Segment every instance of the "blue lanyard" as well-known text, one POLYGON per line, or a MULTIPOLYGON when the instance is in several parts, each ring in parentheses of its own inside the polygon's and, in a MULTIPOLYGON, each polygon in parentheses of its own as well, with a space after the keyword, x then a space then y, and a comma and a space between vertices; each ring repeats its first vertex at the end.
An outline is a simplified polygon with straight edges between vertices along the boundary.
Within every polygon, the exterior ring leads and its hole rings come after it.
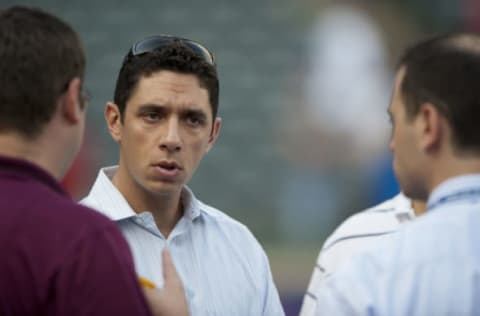
POLYGON ((447 203, 456 202, 460 200, 471 199, 476 198, 480 198, 480 188, 473 188, 473 189, 462 191, 457 192, 449 195, 447 195, 439 199, 430 205, 428 206, 428 210, 431 210, 440 206, 447 203))

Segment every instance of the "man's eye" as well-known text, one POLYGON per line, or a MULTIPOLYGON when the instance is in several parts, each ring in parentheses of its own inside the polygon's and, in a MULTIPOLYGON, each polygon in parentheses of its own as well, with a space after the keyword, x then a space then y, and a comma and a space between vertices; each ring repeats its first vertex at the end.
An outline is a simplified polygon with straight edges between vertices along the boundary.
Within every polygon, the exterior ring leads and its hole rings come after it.
POLYGON ((144 114, 144 117, 149 120, 157 120, 161 117, 160 116, 158 113, 154 112, 149 112, 144 114))
POLYGON ((203 125, 203 120, 200 118, 196 116, 190 116, 188 117, 187 118, 187 123, 193 126, 196 126, 203 125))

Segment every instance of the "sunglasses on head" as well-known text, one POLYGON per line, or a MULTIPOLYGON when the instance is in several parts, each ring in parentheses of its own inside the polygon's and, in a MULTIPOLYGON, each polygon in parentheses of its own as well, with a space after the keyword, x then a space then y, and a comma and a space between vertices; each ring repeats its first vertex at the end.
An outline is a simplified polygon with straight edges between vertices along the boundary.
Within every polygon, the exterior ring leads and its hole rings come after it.
POLYGON ((127 58, 151 52, 176 42, 183 44, 190 48, 195 54, 198 57, 209 64, 215 67, 215 60, 213 54, 206 48, 202 45, 194 41, 187 39, 179 37, 168 35, 155 35, 143 39, 139 41, 132 46, 128 55, 126 56, 127 58))

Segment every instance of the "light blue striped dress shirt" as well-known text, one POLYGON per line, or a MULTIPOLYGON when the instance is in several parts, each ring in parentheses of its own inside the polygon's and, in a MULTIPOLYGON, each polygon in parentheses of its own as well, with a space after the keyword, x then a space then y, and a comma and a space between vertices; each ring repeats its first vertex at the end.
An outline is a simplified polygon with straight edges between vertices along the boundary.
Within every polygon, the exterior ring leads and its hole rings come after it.
POLYGON ((198 201, 186 186, 181 195, 185 213, 166 240, 156 226, 152 214, 146 211, 137 215, 131 208, 125 199, 112 183, 111 179, 116 171, 116 167, 102 168, 88 196, 80 202, 96 209, 117 222, 129 244, 134 258, 137 273, 155 282, 159 287, 163 286, 161 259, 161 251, 167 244, 186 291, 187 299, 192 315, 245 316, 263 315, 268 316, 280 316, 284 314, 272 277, 267 256, 255 238, 245 226, 219 211, 198 201))
POLYGON ((374 248, 354 258, 324 282, 323 286, 315 293, 318 302, 315 315, 406 315, 410 316, 473 315, 480 315, 480 174, 452 178, 439 185, 430 196, 428 203, 428 212, 417 220, 407 225, 374 248))

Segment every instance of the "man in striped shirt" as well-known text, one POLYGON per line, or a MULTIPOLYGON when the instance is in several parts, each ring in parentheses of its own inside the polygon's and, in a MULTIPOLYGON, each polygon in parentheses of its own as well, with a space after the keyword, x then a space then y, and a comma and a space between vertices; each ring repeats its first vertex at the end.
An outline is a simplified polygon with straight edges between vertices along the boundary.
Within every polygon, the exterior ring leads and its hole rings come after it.
POLYGON ((137 273, 162 287, 164 282, 161 266, 161 249, 168 247, 184 285, 191 315, 268 316, 280 316, 284 314, 272 276, 266 254, 251 232, 243 225, 222 212, 198 200, 187 185, 203 157, 213 146, 219 133, 221 121, 217 116, 219 84, 213 55, 203 46, 190 40, 166 35, 160 35, 146 38, 134 44, 126 56, 120 70, 115 90, 114 101, 106 105, 105 116, 112 137, 119 145, 119 165, 101 169, 97 179, 90 192, 83 202, 115 220, 128 241, 133 254, 137 273))
POLYGON ((312 316, 317 303, 316 292, 326 278, 336 272, 342 265, 350 260, 353 256, 374 246, 385 236, 395 232, 403 225, 413 220, 425 211, 425 203, 418 201, 412 201, 401 193, 394 197, 366 210, 355 214, 346 219, 326 240, 320 252, 306 293, 302 305, 300 316, 312 316))

